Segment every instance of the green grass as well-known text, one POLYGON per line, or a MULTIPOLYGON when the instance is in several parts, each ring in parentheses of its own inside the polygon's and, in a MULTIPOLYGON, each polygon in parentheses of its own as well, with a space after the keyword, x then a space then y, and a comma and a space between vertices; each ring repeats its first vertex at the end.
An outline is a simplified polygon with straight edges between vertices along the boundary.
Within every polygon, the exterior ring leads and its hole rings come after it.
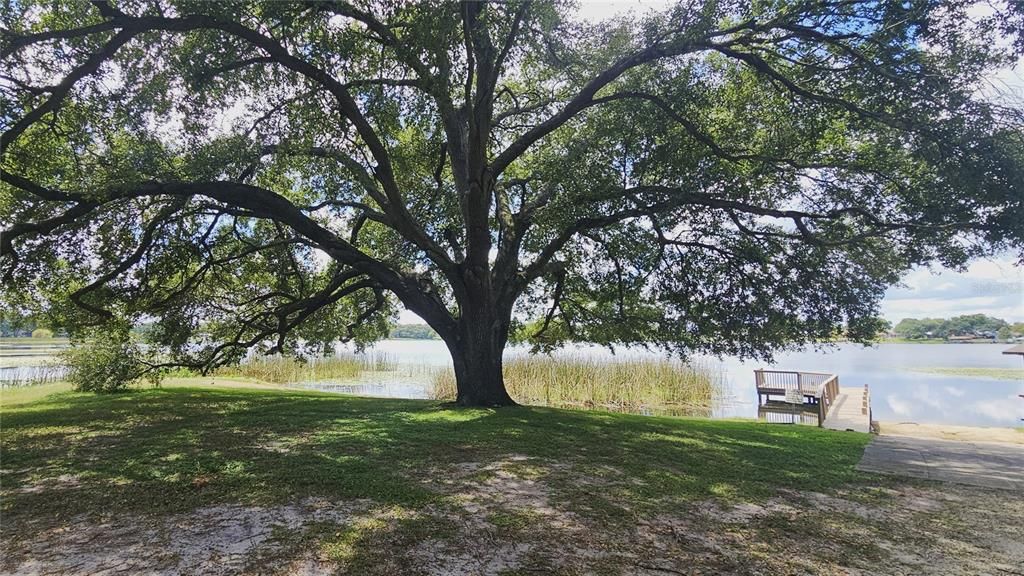
MULTIPOLYGON (((58 392, 66 392, 71 390, 71 385, 65 382, 54 383, 34 386, 29 386, 9 388, 5 387, 0 388, 0 421, 2 423, 3 409, 10 408, 37 401, 58 392)), ((0 429, 5 435, 7 430, 0 429)))
POLYGON ((0 392, 0 572, 39 569, 52 572, 125 567, 138 573, 175 569, 199 574, 214 561, 235 572, 288 573, 312 558, 317 572, 366 576, 427 573, 572 574, 700 573, 833 574, 854 572, 915 573, 922 557, 943 559, 938 568, 948 573, 977 573, 985 566, 1015 565, 1013 553, 1022 501, 1012 493, 860 473, 855 468, 869 435, 738 420, 661 418, 547 408, 457 409, 437 402, 357 398, 274 387, 225 381, 200 388, 198 379, 173 379, 162 387, 111 395, 75 393, 60 385, 0 392), (251 529, 255 534, 239 565, 219 552, 251 529), (136 551, 145 548, 154 558, 140 559, 136 551))
POLYGON ((296 391, 190 388, 164 388, 109 395, 62 392, 24 402, 4 402, 0 412, 2 430, 4 514, 65 515, 107 509, 172 512, 218 503, 277 504, 307 495, 341 498, 368 498, 382 504, 414 506, 443 502, 445 498, 422 481, 434 471, 466 462, 488 462, 514 454, 558 465, 547 479, 557 499, 582 514, 612 519, 693 499, 758 500, 783 489, 822 490, 858 480, 862 476, 853 469, 869 436, 755 422, 660 418, 542 408, 452 409, 434 402, 369 399, 296 391), (23 489, 52 482, 64 474, 77 478, 76 485, 39 491, 23 489), (576 483, 577 475, 601 479, 602 489, 576 483))
POLYGON ((985 367, 921 367, 911 369, 916 372, 955 376, 974 377, 989 378, 1011 380, 1024 380, 1024 369, 985 367))
MULTIPOLYGON (((709 408, 719 382, 710 369, 672 360, 643 358, 608 361, 585 356, 569 356, 549 357, 538 354, 506 360, 503 367, 505 382, 511 396, 522 404, 564 407, 597 407, 617 411, 638 411, 644 408, 693 414, 709 408)), ((434 379, 434 398, 450 400, 455 398, 455 379, 452 370, 438 372, 434 379)))

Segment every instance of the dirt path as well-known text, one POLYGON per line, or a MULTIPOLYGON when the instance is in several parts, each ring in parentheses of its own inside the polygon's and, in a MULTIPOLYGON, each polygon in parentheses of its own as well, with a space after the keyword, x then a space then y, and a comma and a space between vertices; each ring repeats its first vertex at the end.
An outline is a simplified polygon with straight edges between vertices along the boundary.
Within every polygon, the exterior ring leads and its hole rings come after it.
MULTIPOLYGON (((783 491, 761 503, 728 503, 716 500, 695 501, 659 512, 604 520, 585 518, 553 498, 551 480, 559 465, 524 457, 490 462, 469 462, 433 473, 426 484, 449 495, 448 504, 412 508, 380 505, 370 500, 343 501, 309 498, 287 505, 265 507, 234 505, 207 506, 181 514, 154 516, 105 513, 61 519, 22 519, 5 527, 0 552, 0 575, 85 574, 209 575, 260 574, 447 575, 602 574, 656 575, 675 574, 714 574, 737 576, 770 574, 974 576, 980 574, 1019 576, 1024 562, 1024 493, 881 477, 877 485, 828 493, 783 491)), ((601 491, 601 477, 579 478, 601 491)))
POLYGON ((950 425, 885 422, 879 422, 880 435, 966 441, 971 442, 998 442, 1024 445, 1024 432, 1013 428, 999 427, 974 427, 950 425))

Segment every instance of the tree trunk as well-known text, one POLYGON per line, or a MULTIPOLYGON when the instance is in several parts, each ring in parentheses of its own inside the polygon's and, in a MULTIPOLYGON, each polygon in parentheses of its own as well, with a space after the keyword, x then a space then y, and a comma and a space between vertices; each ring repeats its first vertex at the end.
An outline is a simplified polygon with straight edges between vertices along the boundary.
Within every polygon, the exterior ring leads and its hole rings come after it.
POLYGON ((461 406, 493 407, 516 405, 515 401, 508 394, 504 384, 502 368, 502 356, 508 335, 508 322, 497 319, 491 311, 481 311, 477 314, 466 314, 460 319, 458 332, 455 338, 446 339, 446 343, 452 356, 456 380, 457 392, 456 403, 461 406))

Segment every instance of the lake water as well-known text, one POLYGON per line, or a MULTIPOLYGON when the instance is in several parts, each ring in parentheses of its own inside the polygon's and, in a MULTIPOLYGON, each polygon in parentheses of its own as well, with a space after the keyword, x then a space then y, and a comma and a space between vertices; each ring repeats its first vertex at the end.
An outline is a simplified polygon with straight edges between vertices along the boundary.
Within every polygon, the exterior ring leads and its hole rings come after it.
MULTIPOLYGON (((737 360, 699 357, 692 360, 722 378, 721 397, 717 399, 710 415, 717 417, 757 417, 757 400, 753 385, 753 370, 758 368, 836 373, 843 387, 871 386, 873 419, 882 421, 991 426, 1021 426, 1024 415, 1024 381, 920 372, 928 368, 976 368, 1021 369, 1024 363, 1020 357, 1000 354, 1010 346, 1003 344, 908 344, 888 343, 870 347, 844 343, 821 351, 809 350, 779 354, 773 364, 737 360)), ((383 354, 398 365, 398 370, 365 374, 358 382, 309 382, 300 386, 343 393, 389 397, 429 398, 433 371, 450 366, 450 355, 442 342, 423 340, 385 340, 367 352, 383 354)), ((555 355, 583 355, 609 359, 642 356, 662 356, 658 353, 639 350, 625 350, 613 355, 605 348, 576 346, 559 351, 555 355)), ((31 368, 0 368, 0 380, 20 374, 24 379, 31 368)), ((526 354, 523 348, 510 348, 508 355, 526 354)))
MULTIPOLYGON (((820 351, 808 350, 778 354, 773 364, 757 362, 701 357, 693 359, 722 377, 722 397, 716 401, 712 414, 717 417, 757 417, 757 400, 753 385, 753 370, 758 368, 836 373, 843 387, 871 386, 873 419, 883 421, 992 426, 1019 426, 1024 413, 1024 381, 968 376, 936 374, 918 371, 929 368, 959 368, 968 367, 1018 369, 1024 367, 1021 357, 1000 354, 1010 346, 1003 344, 911 344, 887 343, 869 347, 845 343, 820 351)), ((337 391, 384 396, 425 398, 430 396, 430 374, 411 368, 417 366, 445 367, 451 364, 448 352, 442 341, 387 340, 377 344, 369 353, 384 353, 401 367, 397 373, 370 375, 361 383, 344 383, 337 391)), ((605 348, 578 346, 555 353, 593 356, 611 359, 616 357, 657 356, 661 354, 639 350, 625 350, 613 355, 605 348)), ((511 348, 508 355, 524 354, 526 350, 511 348)))

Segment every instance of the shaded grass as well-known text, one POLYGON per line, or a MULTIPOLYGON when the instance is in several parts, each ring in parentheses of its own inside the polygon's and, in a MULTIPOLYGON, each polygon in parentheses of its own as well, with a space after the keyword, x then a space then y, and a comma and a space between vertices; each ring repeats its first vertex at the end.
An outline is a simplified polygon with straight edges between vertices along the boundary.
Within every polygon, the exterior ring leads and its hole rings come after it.
POLYGON ((584 515, 613 521, 644 510, 657 510, 696 499, 759 500, 785 489, 820 491, 864 479, 855 469, 869 435, 752 422, 662 418, 527 407, 500 409, 452 409, 434 402, 359 398, 288 390, 165 388, 110 395, 61 392, 34 401, 3 404, 0 414, 2 432, 4 515, 54 518, 100 510, 172 513, 218 503, 267 504, 287 502, 308 495, 345 499, 369 498, 383 505, 418 506, 445 502, 445 496, 429 486, 434 476, 459 463, 492 461, 515 454, 555 465, 547 478, 554 501, 584 515), (602 482, 600 486, 577 481, 581 475, 602 482))
MULTIPOLYGON (((555 356, 530 355, 510 358, 504 361, 503 370, 506 387, 513 398, 523 404, 565 407, 599 407, 612 410, 638 410, 643 408, 678 409, 690 412, 709 407, 718 383, 711 369, 667 359, 642 358, 606 360, 581 355, 555 356)), ((449 400, 456 398, 456 386, 453 371, 440 371, 434 378, 434 398, 449 400)))

